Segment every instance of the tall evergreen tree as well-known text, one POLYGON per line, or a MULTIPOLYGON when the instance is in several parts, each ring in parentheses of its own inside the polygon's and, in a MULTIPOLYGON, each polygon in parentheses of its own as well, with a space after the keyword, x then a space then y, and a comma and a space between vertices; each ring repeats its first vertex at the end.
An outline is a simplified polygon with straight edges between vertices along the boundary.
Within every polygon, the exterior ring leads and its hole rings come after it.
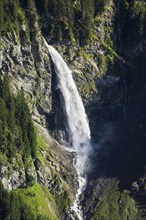
POLYGON ((90 39, 92 35, 93 30, 94 18, 94 0, 90 0, 90 2, 87 0, 81 0, 82 6, 82 14, 83 30, 83 38, 86 40, 90 39))

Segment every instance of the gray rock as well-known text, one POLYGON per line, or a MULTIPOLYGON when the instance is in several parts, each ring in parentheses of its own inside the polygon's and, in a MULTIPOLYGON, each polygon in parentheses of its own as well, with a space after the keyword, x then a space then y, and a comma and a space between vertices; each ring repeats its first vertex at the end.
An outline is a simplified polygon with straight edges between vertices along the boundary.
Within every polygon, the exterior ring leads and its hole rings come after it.
POLYGON ((10 190, 15 189, 25 184, 25 171, 23 167, 22 169, 22 167, 18 169, 19 168, 15 169, 14 166, 11 170, 7 167, 9 166, 2 165, 1 167, 0 180, 1 180, 3 184, 5 189, 10 190))

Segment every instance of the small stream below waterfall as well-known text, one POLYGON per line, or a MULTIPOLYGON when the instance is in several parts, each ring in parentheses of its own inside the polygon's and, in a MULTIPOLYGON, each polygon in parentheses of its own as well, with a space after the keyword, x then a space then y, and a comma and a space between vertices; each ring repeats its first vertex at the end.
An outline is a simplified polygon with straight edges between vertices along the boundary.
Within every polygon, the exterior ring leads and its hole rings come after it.
POLYGON ((86 177, 89 167, 89 158, 92 152, 92 147, 90 142, 91 138, 89 125, 87 117, 83 103, 78 91, 75 83, 73 79, 71 70, 70 70, 60 54, 51 46, 47 44, 44 38, 44 41, 46 45, 51 56, 56 76, 58 89, 60 90, 62 103, 61 103, 64 113, 66 120, 66 130, 68 134, 69 138, 68 143, 69 147, 69 151, 76 152, 76 157, 74 161, 74 165, 77 171, 79 187, 74 201, 70 211, 70 218, 74 220, 75 219, 83 220, 83 214, 81 209, 79 205, 80 201, 80 196, 85 189, 86 185, 86 177))

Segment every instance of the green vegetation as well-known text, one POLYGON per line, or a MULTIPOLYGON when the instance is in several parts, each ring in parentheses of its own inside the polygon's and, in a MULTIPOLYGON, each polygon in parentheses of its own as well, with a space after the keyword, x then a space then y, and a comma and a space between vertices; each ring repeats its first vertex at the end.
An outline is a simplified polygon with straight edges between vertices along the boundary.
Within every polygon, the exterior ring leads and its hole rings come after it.
POLYGON ((106 73, 108 66, 108 59, 107 61, 108 57, 104 54, 102 53, 98 53, 100 54, 97 56, 99 56, 100 64, 102 68, 104 75, 106 73))
POLYGON ((107 4, 109 3, 109 0, 95 0, 94 3, 95 1, 94 5, 95 3, 95 15, 98 15, 96 14, 101 13, 106 5, 107 4))
POLYGON ((14 0, 16 1, 10 0, 1 0, 0 3, 0 34, 2 35, 7 34, 5 33, 15 30, 18 34, 19 32, 19 26, 22 22, 23 23, 27 24, 25 16, 25 13, 23 9, 20 5, 19 0, 14 0))
POLYGON ((80 88, 80 89, 82 93, 82 95, 86 97, 86 96, 90 96, 95 90, 96 92, 96 85, 94 81, 90 82, 89 83, 87 82, 81 85, 80 88))
POLYGON ((63 41, 66 38, 73 40, 71 41, 80 40, 86 40, 91 38, 94 20, 94 0, 90 1, 84 0, 80 1, 68 0, 59 0, 55 1, 51 0, 52 1, 47 1, 39 2, 41 1, 36 1, 36 6, 40 15, 42 16, 44 12, 48 14, 49 15, 48 20, 48 30, 49 34, 54 36, 55 40, 63 41))
POLYGON ((7 0, 3 0, 1 1, 0 2, 0 31, 1 33, 5 33, 9 31, 16 30, 17 30, 18 26, 17 18, 18 14, 18 1, 7 0))
POLYGON ((134 3, 134 10, 136 14, 140 14, 144 19, 144 17, 146 14, 146 2, 144 0, 140 1, 136 0, 134 3))
POLYGON ((50 0, 52 1, 45 0, 41 1, 37 0, 22 0, 24 1, 16 0, 17 1, 9 0, 2 0, 0 4, 1 11, 0 18, 0 30, 1 34, 5 34, 7 32, 15 30, 15 31, 19 32, 19 25, 22 23, 27 24, 27 22, 30 18, 30 13, 32 17, 32 12, 37 10, 40 16, 40 24, 46 14, 47 20, 46 19, 47 27, 47 31, 45 27, 45 30, 50 37, 54 40, 61 41, 67 39, 69 39, 74 42, 78 42, 82 43, 87 42, 92 39, 92 37, 94 34, 94 21, 97 15, 97 14, 101 13, 105 6, 109 0, 103 0, 105 1, 98 0, 94 1, 82 0, 77 1, 71 0, 56 0, 58 1, 50 0))
POLYGON ((22 204, 24 204, 24 206, 28 206, 30 209, 34 220, 37 219, 46 219, 53 220, 58 219, 57 215, 59 216, 56 204, 54 198, 53 200, 53 196, 49 193, 48 189, 38 184, 34 184, 33 186, 26 188, 22 189, 18 189, 13 192, 18 196, 22 195, 21 196, 20 199, 22 204))
MULTIPOLYGON (((29 207, 25 207, 24 210, 24 213, 23 211, 20 207, 21 207, 19 197, 14 195, 12 192, 8 192, 5 190, 4 189, 2 184, 0 182, 0 218, 1 220, 12 219, 16 219, 16 220, 20 219, 20 215, 24 216, 23 215, 23 212, 24 214, 25 210, 27 210, 26 213, 29 213, 29 207), (21 210, 22 212, 21 214, 21 210)), ((23 217, 22 219, 24 219, 23 217)))
MULTIPOLYGON (((7 32, 15 30, 15 31, 19 32, 19 27, 21 23, 27 24, 27 20, 32 20, 33 15, 31 14, 36 14, 36 10, 40 17, 40 24, 42 28, 50 37, 50 39, 60 41, 68 39, 74 42, 85 43, 91 41, 94 37, 94 23, 98 24, 97 19, 100 21, 101 14, 105 9, 109 2, 109 0, 93 0, 89 1, 85 0, 77 0, 79 1, 71 0, 49 0, 51 1, 45 0, 41 1, 37 0, 24 0, 22 1, 18 0, 14 1, 12 0, 2 0, 0 3, 1 12, 0 15, 0 30, 1 34, 5 34, 7 32), (46 22, 44 29, 44 17, 46 22)), ((127 8, 132 6, 132 8, 135 12, 135 14, 139 15, 141 20, 145 23, 146 16, 145 1, 143 0, 141 1, 135 0, 131 3, 127 0, 125 0, 124 3, 127 8)), ((29 30, 26 31, 29 32, 29 30)))
POLYGON ((2 184, 0 182, 0 220, 6 220, 10 219, 15 220, 45 220, 57 220, 58 218, 57 213, 58 213, 56 204, 52 196, 46 188, 36 184, 30 187, 21 189, 14 190, 10 192, 8 192, 4 189, 2 184))
POLYGON ((102 196, 102 198, 99 205, 95 210, 91 219, 91 220, 95 220, 100 219, 105 220, 109 219, 114 220, 124 220, 128 219, 130 220, 137 219, 137 209, 136 209, 134 200, 129 196, 129 192, 128 191, 120 192, 119 188, 118 187, 118 181, 114 179, 112 181, 105 190, 102 196))
POLYGON ((93 59, 93 54, 92 54, 85 52, 85 48, 80 48, 80 49, 77 54, 77 56, 83 57, 83 58, 87 60, 92 59, 93 59))
POLYGON ((26 102, 24 97, 23 90, 16 95, 18 96, 11 95, 8 77, 4 77, 4 80, 0 79, 0 151, 4 154, 9 158, 13 158, 17 152, 20 152, 23 158, 24 163, 25 162, 29 156, 35 157, 36 151, 36 137, 34 128, 30 113, 26 102))
MULTIPOLYGON (((60 215, 63 215, 71 205, 72 203, 72 199, 71 201, 70 195, 68 190, 64 190, 66 191, 62 191, 64 192, 55 196, 54 197, 59 211, 60 215)), ((64 183, 64 189, 67 189, 67 187, 64 183)))
POLYGON ((146 35, 146 2, 144 0, 138 1, 138 0, 134 2, 134 7, 133 5, 134 12, 139 18, 139 25, 140 23, 139 28, 139 34, 140 36, 144 36, 145 39, 146 35))
POLYGON ((105 48, 109 53, 112 58, 113 56, 113 60, 115 58, 119 58, 120 60, 120 56, 107 44, 106 44, 103 40, 102 43, 105 48))
MULTIPOLYGON (((55 186, 51 191, 52 194, 55 202, 56 202, 58 210, 58 213, 62 216, 72 203, 72 200, 69 187, 62 179, 60 175, 59 177, 57 170, 55 168, 56 165, 55 160, 56 155, 55 155, 47 145, 45 139, 45 137, 38 135, 37 138, 37 165, 41 168, 43 169, 43 166, 48 167, 50 170, 51 179, 55 182, 55 186), (50 166, 50 163, 54 164, 54 168, 53 170, 50 166), (59 189, 61 185, 62 190, 58 193, 58 187, 59 189), (42 155, 42 152, 44 152, 46 153, 42 155)), ((59 170, 59 167, 58 168, 59 170)))
POLYGON ((3 189, 3 184, 0 181, 0 220, 6 220, 10 219, 15 220, 55 220, 59 219, 70 205, 71 205, 72 201, 70 197, 70 191, 68 186, 61 178, 57 170, 55 160, 55 155, 48 146, 44 137, 39 135, 36 138, 36 134, 28 107, 24 97, 23 90, 22 90, 15 96, 10 93, 9 79, 6 75, 3 79, 0 79, 0 165, 6 165, 10 173, 15 169, 21 170, 24 166, 26 178, 23 188, 18 188, 9 192, 3 189), (53 182, 52 189, 45 188, 37 183, 36 179, 29 170, 30 167, 34 167, 33 158, 35 161, 35 165, 43 170, 45 166, 49 171, 45 174, 53 182))

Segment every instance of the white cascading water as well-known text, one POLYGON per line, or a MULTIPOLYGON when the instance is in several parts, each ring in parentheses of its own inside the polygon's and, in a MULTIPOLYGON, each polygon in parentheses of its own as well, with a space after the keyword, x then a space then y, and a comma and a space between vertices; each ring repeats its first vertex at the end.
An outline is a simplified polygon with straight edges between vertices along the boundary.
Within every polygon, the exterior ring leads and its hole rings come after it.
MULTIPOLYGON (((79 188, 77 194, 76 193, 76 198, 71 208, 76 214, 77 215, 79 220, 83 220, 83 217, 82 212, 79 206, 79 198, 81 194, 85 188, 86 184, 86 174, 89 163, 88 159, 91 152, 90 135, 90 130, 88 121, 83 104, 82 100, 78 92, 77 88, 73 79, 71 70, 68 67, 66 63, 58 52, 44 40, 52 59, 57 77, 58 88, 59 88, 63 98, 63 100, 65 107, 65 112, 67 120, 67 128, 71 142, 71 145, 72 151, 75 151, 77 155, 74 165, 77 171, 79 184, 79 188)), ((73 215, 71 219, 74 219, 73 215)))

